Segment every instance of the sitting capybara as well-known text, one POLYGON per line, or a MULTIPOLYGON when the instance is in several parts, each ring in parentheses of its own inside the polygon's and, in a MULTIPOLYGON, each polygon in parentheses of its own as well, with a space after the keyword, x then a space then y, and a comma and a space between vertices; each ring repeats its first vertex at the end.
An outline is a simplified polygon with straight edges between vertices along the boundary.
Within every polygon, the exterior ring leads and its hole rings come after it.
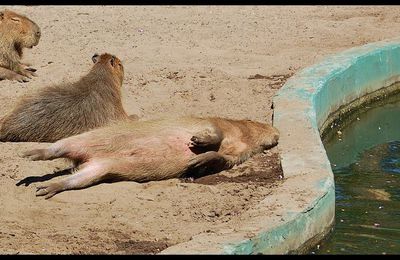
POLYGON ((15 80, 22 82, 27 82, 32 76, 36 76, 35 69, 29 68, 29 65, 21 63, 24 48, 31 48, 34 46, 38 45, 41 35, 41 31, 38 25, 27 17, 8 10, 0 11, 0 80, 4 79, 15 80))
POLYGON ((185 118, 147 121, 122 121, 112 125, 60 140, 52 144, 46 149, 37 149, 28 151, 23 155, 33 160, 51 160, 57 158, 67 158, 72 160, 77 169, 76 173, 57 182, 52 182, 38 187, 37 196, 43 196, 49 198, 61 191, 84 188, 103 181, 133 181, 140 182, 160 180, 185 176, 189 177, 194 174, 220 171, 241 163, 254 154, 277 144, 279 133, 273 126, 248 120, 233 120, 221 118, 203 118, 183 117, 185 118))
POLYGON ((118 58, 112 55, 106 53, 99 56, 96 53, 92 58, 94 64, 89 73, 76 82, 71 84, 64 84, 46 87, 38 92, 23 97, 12 111, 1 120, 0 125, 0 141, 23 142, 54 142, 60 139, 77 134, 99 127, 104 126, 113 121, 128 119, 128 116, 125 111, 122 104, 121 91, 124 74, 124 70, 123 66, 118 58))

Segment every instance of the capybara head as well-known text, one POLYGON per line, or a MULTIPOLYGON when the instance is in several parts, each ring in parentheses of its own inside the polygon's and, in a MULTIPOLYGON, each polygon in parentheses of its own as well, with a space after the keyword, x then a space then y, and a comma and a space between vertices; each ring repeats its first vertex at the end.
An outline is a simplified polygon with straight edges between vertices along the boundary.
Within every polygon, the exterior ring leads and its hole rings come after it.
POLYGON ((257 143, 261 143, 265 150, 266 149, 271 148, 277 144, 280 136, 278 129, 277 129, 271 125, 262 123, 255 121, 249 120, 245 120, 245 123, 247 126, 248 131, 249 135, 256 137, 257 143))
POLYGON ((41 35, 41 31, 38 25, 27 17, 8 10, 3 10, 5 11, 0 11, 0 25, 5 28, 7 28, 7 30, 13 37, 13 38, 19 46, 21 48, 31 48, 34 46, 38 45, 41 35))
POLYGON ((97 66, 102 66, 110 70, 115 77, 119 78, 121 85, 124 77, 124 68, 120 59, 113 55, 106 53, 104 53, 100 55, 96 53, 92 56, 92 60, 96 67, 97 66))

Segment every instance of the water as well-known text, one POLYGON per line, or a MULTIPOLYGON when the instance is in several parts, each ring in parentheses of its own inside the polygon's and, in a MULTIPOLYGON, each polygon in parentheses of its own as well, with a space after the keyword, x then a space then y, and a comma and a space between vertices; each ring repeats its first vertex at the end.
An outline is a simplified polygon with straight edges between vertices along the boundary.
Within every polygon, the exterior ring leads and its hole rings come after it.
POLYGON ((352 115, 352 120, 348 121, 344 129, 335 129, 335 134, 323 141, 333 170, 335 179, 336 201, 335 227, 329 238, 313 249, 311 253, 322 254, 400 254, 400 95, 390 98, 388 103, 371 108, 367 111, 352 115))

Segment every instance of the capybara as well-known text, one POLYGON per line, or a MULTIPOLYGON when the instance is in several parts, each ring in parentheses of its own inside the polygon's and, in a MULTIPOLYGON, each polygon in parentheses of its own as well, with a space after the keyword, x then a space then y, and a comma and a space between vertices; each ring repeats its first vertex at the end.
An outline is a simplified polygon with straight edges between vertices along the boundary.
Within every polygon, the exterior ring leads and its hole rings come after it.
POLYGON ((34 160, 50 160, 58 158, 66 158, 72 160, 76 168, 76 172, 70 176, 55 182, 50 182, 38 187, 36 195, 49 198, 62 191, 76 189, 81 189, 102 182, 129 181, 144 182, 183 177, 189 177, 193 174, 204 174, 214 173, 241 163, 257 152, 261 152, 277 144, 279 136, 278 130, 270 125, 248 120, 235 120, 220 118, 208 118, 182 117, 182 118, 154 120, 150 121, 121 121, 109 126, 96 129, 60 140, 52 144, 46 149, 37 149, 25 152, 23 156, 34 160))
POLYGON ((77 134, 99 127, 104 126, 113 121, 128 119, 128 116, 125 111, 122 104, 121 91, 124 74, 124 68, 119 59, 111 54, 106 53, 101 55, 95 54, 92 58, 94 65, 88 74, 80 78, 77 82, 45 87, 39 91, 22 97, 13 110, 0 121, 0 141, 23 142, 54 142, 60 139, 77 134))
POLYGON ((4 79, 15 80, 22 82, 27 82, 32 76, 36 76, 35 69, 29 68, 28 64, 21 63, 24 48, 31 48, 38 45, 41 35, 41 31, 38 25, 27 17, 8 10, 0 11, 0 80, 4 79))

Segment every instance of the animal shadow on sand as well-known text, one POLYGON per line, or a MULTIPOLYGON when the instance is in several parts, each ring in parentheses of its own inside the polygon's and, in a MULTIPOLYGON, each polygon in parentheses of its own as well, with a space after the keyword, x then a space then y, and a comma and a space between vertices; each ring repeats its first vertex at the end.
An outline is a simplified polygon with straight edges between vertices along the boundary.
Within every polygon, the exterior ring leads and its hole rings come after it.
POLYGON ((17 186, 23 185, 28 186, 33 183, 46 181, 54 178, 57 177, 70 174, 72 173, 73 168, 69 168, 62 170, 58 171, 48 174, 41 176, 29 176, 19 181, 16 185, 17 186))

